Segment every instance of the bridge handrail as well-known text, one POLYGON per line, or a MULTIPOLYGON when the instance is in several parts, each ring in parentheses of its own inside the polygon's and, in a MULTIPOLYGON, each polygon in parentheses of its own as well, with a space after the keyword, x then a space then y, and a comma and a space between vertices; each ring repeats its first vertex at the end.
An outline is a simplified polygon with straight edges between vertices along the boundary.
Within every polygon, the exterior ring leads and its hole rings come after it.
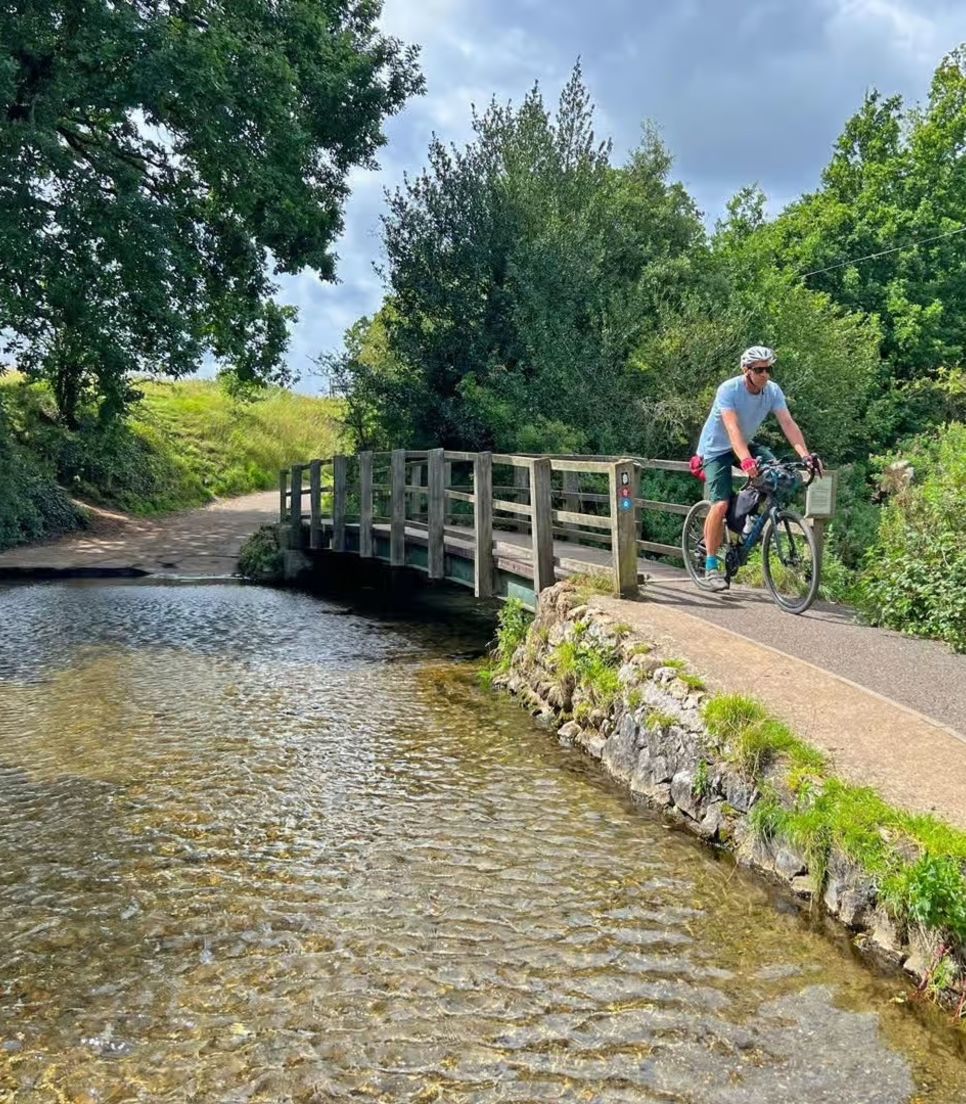
MULTIPOLYGON (((322 549, 327 538, 333 551, 346 552, 348 529, 358 530, 358 553, 366 558, 375 555, 377 526, 389 528, 390 564, 400 566, 406 562, 406 527, 426 534, 430 578, 444 577, 447 535, 474 541, 475 591, 482 596, 493 594, 495 526, 528 529, 532 537, 531 559, 536 593, 555 582, 554 539, 609 545, 615 589, 624 594, 636 593, 638 552, 681 557, 679 546, 638 538, 638 518, 641 510, 686 515, 692 505, 641 497, 639 483, 648 470, 689 472, 688 462, 629 456, 471 452, 439 449, 368 451, 351 456, 337 454, 279 471, 280 522, 289 524, 293 546, 303 546, 304 496, 309 494, 309 549, 322 549), (580 476, 607 477, 608 493, 580 491, 580 476), (514 469, 513 484, 493 484, 493 467, 514 469), (354 464, 353 495, 357 501, 356 521, 349 521, 349 464, 354 464), (472 472, 453 486, 453 465, 472 465, 472 472), (448 503, 472 507, 472 525, 457 524, 471 515, 448 510, 448 503), (375 498, 388 499, 388 514, 375 513, 375 498), (373 480, 376 467, 388 473, 388 482, 373 480), (583 505, 609 506, 608 512, 588 512, 583 505), (331 516, 323 517, 323 499, 331 503, 331 516), (552 475, 560 474, 560 486, 553 486, 552 475)), ((825 522, 834 512, 835 472, 812 510, 812 490, 806 515, 811 517, 820 546, 825 522)))

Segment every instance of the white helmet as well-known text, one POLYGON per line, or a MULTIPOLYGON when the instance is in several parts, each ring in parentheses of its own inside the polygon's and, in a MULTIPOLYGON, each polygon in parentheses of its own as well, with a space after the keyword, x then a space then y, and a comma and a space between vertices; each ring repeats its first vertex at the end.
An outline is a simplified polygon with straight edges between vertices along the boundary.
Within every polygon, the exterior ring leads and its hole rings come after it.
POLYGON ((753 363, 764 361, 770 366, 774 364, 777 359, 777 355, 771 348, 763 346, 753 346, 748 348, 741 354, 740 361, 741 368, 744 369, 753 363))

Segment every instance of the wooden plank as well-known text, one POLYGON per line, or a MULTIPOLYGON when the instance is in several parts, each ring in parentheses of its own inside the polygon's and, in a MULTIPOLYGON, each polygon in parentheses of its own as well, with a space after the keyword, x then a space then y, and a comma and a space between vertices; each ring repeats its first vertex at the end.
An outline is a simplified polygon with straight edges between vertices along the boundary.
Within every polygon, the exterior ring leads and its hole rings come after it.
POLYGON ((322 492, 322 460, 314 460, 309 464, 310 474, 310 518, 309 547, 315 551, 323 547, 322 536, 321 502, 322 492))
POLYGON ((444 539, 445 511, 445 462, 443 449, 434 449, 429 451, 428 486, 429 499, 428 506, 428 574, 430 579, 441 579, 444 575, 444 562, 445 550, 444 539))
POLYGON ((360 493, 359 551, 362 558, 373 558, 373 490, 372 483, 373 455, 371 451, 359 452, 360 493))
POLYGON ((472 503, 475 501, 475 495, 471 493, 467 493, 449 489, 445 489, 445 495, 446 499, 451 500, 472 503))
POLYGON ((645 459, 638 462, 647 469, 690 473, 690 467, 689 462, 683 461, 657 460, 655 459, 645 459))
POLYGON ((332 550, 338 552, 345 552, 345 536, 348 458, 344 455, 336 455, 333 459, 333 527, 332 550))
POLYGON ((481 599, 493 596, 494 588, 492 470, 492 458, 490 453, 482 452, 475 455, 473 477, 474 497, 474 594, 481 599))
POLYGON ((532 509, 532 536, 535 592, 538 594, 555 583, 551 489, 551 461, 545 457, 530 461, 530 481, 532 509))
POLYGON ((615 591, 622 597, 636 596, 638 592, 637 575, 637 512, 634 501, 637 496, 637 467, 633 461, 620 461, 613 465, 609 478, 612 499, 611 507, 612 560, 615 591))
POLYGON ((552 510, 552 517, 553 521, 566 524, 579 525, 608 530, 612 528, 612 521, 610 517, 565 511, 552 510))
POLYGON ((405 450, 398 449, 392 451, 391 469, 390 515, 391 519, 390 548, 390 565, 402 567, 405 563, 405 511, 406 455, 405 450))
POLYGON ((594 544, 601 544, 610 549, 611 537, 609 531, 605 533, 578 529, 566 526, 558 526, 554 525, 554 538, 570 541, 588 541, 594 544))
POLYGON ((492 506, 493 510, 507 512, 526 517, 530 517, 532 509, 530 505, 525 505, 505 500, 492 500, 492 506))
POLYGON ((475 458, 479 454, 472 452, 445 450, 445 460, 448 462, 475 462, 475 458))
POLYGON ((550 460, 552 470, 564 472, 609 474, 612 464, 603 461, 587 460, 571 460, 550 460))
POLYGON ((288 488, 288 471, 284 469, 279 472, 279 490, 280 494, 279 515, 279 522, 284 523, 287 517, 287 506, 289 497, 288 488))
POLYGON ((692 505, 685 505, 654 500, 640 499, 635 500, 637 505, 646 509, 670 513, 685 515, 690 512, 692 505))
POLYGON ((642 551, 670 555, 683 559, 681 547, 677 545, 670 545, 658 542, 639 540, 636 543, 638 549, 642 551))
POLYGON ((303 469, 301 465, 294 465, 291 470, 291 480, 292 494, 290 523, 291 527, 290 547, 297 549, 302 548, 302 517, 300 488, 301 489, 303 469))

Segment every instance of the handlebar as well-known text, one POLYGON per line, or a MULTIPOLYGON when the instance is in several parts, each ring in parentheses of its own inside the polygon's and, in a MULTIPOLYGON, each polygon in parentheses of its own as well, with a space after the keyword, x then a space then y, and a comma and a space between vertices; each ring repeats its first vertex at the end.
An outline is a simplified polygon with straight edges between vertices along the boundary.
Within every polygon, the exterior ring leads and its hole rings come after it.
POLYGON ((805 473, 802 479, 802 485, 807 488, 814 480, 816 476, 815 469, 804 460, 798 459, 794 460, 785 460, 763 461, 759 466, 759 475, 754 478, 749 477, 745 486, 751 485, 760 486, 761 477, 767 470, 800 471, 805 473))

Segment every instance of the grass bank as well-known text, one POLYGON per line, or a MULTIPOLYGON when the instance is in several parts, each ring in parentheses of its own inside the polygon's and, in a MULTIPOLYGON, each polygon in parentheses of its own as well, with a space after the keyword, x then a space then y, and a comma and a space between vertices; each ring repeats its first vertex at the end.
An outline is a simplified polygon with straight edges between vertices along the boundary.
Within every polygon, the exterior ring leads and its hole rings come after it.
POLYGON ((341 434, 339 404, 335 400, 315 398, 272 387, 252 398, 234 396, 216 381, 140 382, 143 395, 125 421, 103 426, 92 413, 83 414, 75 431, 58 423, 53 399, 48 389, 11 373, 0 378, 0 548, 51 537, 83 524, 83 516, 69 503, 72 497, 135 514, 148 515, 201 506, 214 499, 276 487, 279 469, 310 457, 330 455, 338 449, 341 434))

